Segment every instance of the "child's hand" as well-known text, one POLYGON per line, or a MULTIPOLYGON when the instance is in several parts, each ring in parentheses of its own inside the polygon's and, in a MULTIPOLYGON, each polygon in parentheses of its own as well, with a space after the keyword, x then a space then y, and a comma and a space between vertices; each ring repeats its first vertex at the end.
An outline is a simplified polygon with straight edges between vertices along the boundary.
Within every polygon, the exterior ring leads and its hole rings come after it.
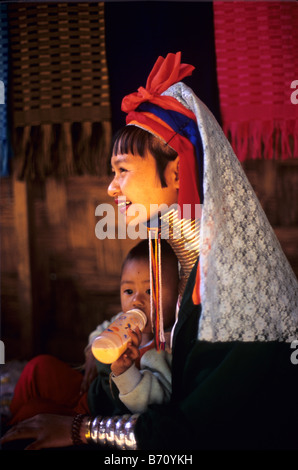
POLYGON ((134 331, 130 330, 129 333, 131 340, 128 344, 128 346, 126 350, 115 362, 111 364, 111 370, 115 376, 120 375, 130 368, 134 362, 139 356, 139 347, 141 343, 142 338, 142 334, 138 327, 134 331))
POLYGON ((81 387, 80 393, 82 394, 88 390, 91 383, 95 378, 98 374, 96 366, 96 362, 95 358, 92 353, 91 348, 90 346, 86 351, 85 354, 84 375, 82 382, 81 387))

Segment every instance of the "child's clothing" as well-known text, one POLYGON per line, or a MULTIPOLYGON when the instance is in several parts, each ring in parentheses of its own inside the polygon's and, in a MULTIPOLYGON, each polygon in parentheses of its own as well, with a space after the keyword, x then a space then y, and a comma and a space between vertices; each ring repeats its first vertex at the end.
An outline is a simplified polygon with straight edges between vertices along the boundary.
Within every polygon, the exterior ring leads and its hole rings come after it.
MULTIPOLYGON (((12 416, 10 423, 14 424, 40 413, 46 413, 66 415, 74 415, 78 413, 95 414, 100 413, 106 415, 117 410, 136 412, 145 411, 150 403, 161 403, 169 400, 171 389, 171 354, 165 351, 157 352, 152 341, 143 348, 140 348, 140 359, 124 373, 117 377, 111 375, 110 365, 102 364, 97 361, 98 375, 89 388, 88 392, 81 394, 81 385, 83 378, 83 374, 62 361, 50 355, 40 355, 28 362, 23 371, 16 386, 13 399, 10 408, 12 416), (117 386, 112 388, 111 379, 117 386)), ((88 346, 91 346, 92 340, 111 323, 106 321, 90 334, 88 346)))
MULTIPOLYGON (((140 356, 130 368, 120 375, 116 376, 111 373, 110 378, 117 387, 116 392, 120 400, 130 412, 137 413, 145 411, 150 404, 157 403, 164 403, 169 401, 171 392, 171 366, 172 356, 169 351, 162 351, 158 352, 155 347, 153 340, 140 349, 140 356)), ((102 407, 94 393, 91 390, 88 396, 88 401, 92 412, 97 413, 102 413, 102 407), (96 407, 99 402, 100 410, 96 407)), ((97 326, 96 330, 89 335, 89 345, 91 345, 93 340, 108 326, 108 322, 97 326)), ((95 381, 101 381, 103 375, 99 374, 95 381)), ((111 323, 116 317, 123 313, 121 312, 112 318, 111 323)), ((102 372, 102 364, 98 363, 98 366, 102 372)), ((95 389, 97 384, 92 384, 95 389)))
POLYGON ((171 354, 166 351, 159 352, 155 349, 153 341, 150 343, 154 346, 144 352, 140 360, 140 369, 134 363, 129 369, 119 376, 111 376, 119 391, 119 398, 132 413, 139 413, 147 409, 148 405, 155 403, 164 403, 169 401, 171 392, 171 362, 172 358, 171 354))

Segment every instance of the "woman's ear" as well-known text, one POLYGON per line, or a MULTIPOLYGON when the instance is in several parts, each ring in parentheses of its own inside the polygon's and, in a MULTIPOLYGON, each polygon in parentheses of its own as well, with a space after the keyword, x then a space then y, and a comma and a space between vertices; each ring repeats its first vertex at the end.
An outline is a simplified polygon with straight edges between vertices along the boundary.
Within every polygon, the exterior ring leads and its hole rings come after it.
POLYGON ((165 176, 165 180, 167 184, 167 187, 172 186, 170 187, 176 190, 179 190, 179 156, 177 156, 175 160, 169 161, 165 169, 164 176, 165 176))
POLYGON ((178 190, 180 186, 179 168, 179 164, 180 160, 179 154, 173 162, 174 164, 173 172, 174 170, 174 174, 176 189, 178 190))

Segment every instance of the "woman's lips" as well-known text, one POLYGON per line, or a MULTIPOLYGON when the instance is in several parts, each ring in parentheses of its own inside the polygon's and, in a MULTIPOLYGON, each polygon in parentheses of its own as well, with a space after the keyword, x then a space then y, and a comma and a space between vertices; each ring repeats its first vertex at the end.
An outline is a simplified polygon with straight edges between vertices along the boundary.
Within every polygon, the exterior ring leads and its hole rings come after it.
POLYGON ((118 198, 120 199, 115 199, 115 203, 116 203, 120 212, 124 214, 125 213, 126 213, 128 207, 132 204, 131 202, 126 200, 127 199, 122 199, 118 198))

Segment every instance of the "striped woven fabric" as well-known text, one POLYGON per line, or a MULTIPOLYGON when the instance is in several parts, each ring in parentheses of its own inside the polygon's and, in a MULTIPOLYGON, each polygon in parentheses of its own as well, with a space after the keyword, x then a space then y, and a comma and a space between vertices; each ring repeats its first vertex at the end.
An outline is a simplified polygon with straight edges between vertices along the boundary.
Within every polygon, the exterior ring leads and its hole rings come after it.
POLYGON ((12 112, 14 132, 14 149, 19 162, 18 169, 20 178, 35 177, 42 178, 50 174, 65 176, 70 174, 91 173, 101 173, 106 151, 110 141, 110 103, 107 66, 105 52, 104 3, 89 3, 15 3, 9 6, 9 21, 11 52, 11 70, 12 112))
POLYGON ((224 131, 229 138, 240 161, 250 158, 284 159, 298 156, 298 106, 291 102, 291 83, 298 78, 298 5, 294 2, 231 2, 219 1, 214 3, 214 16, 217 69, 221 111, 224 131))

